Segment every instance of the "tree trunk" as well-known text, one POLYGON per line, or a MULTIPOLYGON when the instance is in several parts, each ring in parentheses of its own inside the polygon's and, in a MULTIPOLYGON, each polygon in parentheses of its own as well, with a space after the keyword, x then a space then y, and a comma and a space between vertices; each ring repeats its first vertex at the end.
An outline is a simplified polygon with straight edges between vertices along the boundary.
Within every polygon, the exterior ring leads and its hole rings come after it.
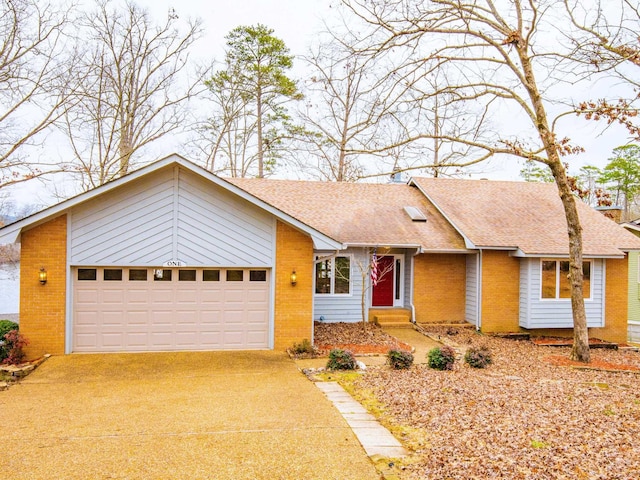
POLYGON ((574 334, 574 339, 570 359, 586 363, 590 363, 590 354, 588 336, 587 320, 584 303, 583 290, 582 245, 582 229, 578 215, 575 198, 572 193, 568 183, 565 170, 559 159, 557 164, 549 165, 553 173, 564 208, 568 227, 569 245, 569 255, 570 269, 569 278, 571 286, 571 301, 573 314, 574 334))
POLYGON ((263 124, 262 120, 262 100, 261 91, 258 87, 256 98, 257 131, 258 155, 258 178, 264 178, 264 160, 263 139, 263 135, 262 128, 263 124))
POLYGON ((515 44, 521 63, 524 75, 524 85, 528 92, 534 109, 535 116, 534 121, 547 156, 545 162, 551 169, 564 209, 568 230, 571 296, 574 337, 570 359, 586 363, 590 363, 590 355, 587 323, 583 293, 582 240, 582 229, 574 197, 569 185, 565 169, 560 158, 556 141, 555 135, 550 128, 543 100, 538 89, 526 42, 519 36, 515 44))

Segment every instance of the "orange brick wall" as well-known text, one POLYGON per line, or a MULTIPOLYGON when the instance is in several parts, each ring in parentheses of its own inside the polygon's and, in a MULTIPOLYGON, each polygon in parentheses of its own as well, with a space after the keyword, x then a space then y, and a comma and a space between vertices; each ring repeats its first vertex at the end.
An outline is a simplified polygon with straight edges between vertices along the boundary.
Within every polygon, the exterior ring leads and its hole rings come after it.
POLYGON ((417 323, 443 323, 464 321, 465 315, 466 256, 450 254, 421 254, 414 257, 414 297, 413 301, 415 308, 417 323))
POLYGON ((22 233, 21 239, 20 288, 20 330, 30 342, 26 349, 27 357, 31 359, 39 357, 46 353, 55 354, 64 354, 65 344, 66 277, 67 227, 66 214, 22 233), (47 270, 48 280, 44 286, 39 283, 38 273, 42 266, 47 270))
POLYGON ((605 311, 605 328, 594 328, 589 330, 589 335, 601 339, 618 343, 625 343, 627 338, 628 276, 628 259, 625 255, 625 259, 606 259, 606 281, 605 292, 606 296, 605 311))
POLYGON ((518 259, 510 256, 504 251, 486 251, 482 253, 482 308, 481 331, 489 333, 498 332, 519 332, 519 293, 520 263, 518 259))
POLYGON ((313 244, 310 237, 283 223, 278 221, 276 239, 276 267, 275 290, 275 318, 274 349, 283 350, 304 339, 312 340, 313 320, 312 316, 313 296, 312 288, 313 274, 313 244), (290 282, 290 275, 294 269, 297 275, 297 284, 293 287, 290 282))

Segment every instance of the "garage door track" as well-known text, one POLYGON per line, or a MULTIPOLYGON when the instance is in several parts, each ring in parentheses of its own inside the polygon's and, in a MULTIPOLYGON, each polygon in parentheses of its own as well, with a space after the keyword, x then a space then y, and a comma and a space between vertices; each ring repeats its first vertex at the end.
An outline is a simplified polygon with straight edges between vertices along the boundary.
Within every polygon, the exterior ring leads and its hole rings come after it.
POLYGON ((272 352, 197 352, 93 355, 75 355, 52 357, 20 383, 0 393, 0 408, 3 413, 3 452, 0 456, 0 469, 8 478, 121 479, 145 478, 208 479, 375 479, 379 476, 347 424, 320 391, 300 373, 284 354, 272 352))

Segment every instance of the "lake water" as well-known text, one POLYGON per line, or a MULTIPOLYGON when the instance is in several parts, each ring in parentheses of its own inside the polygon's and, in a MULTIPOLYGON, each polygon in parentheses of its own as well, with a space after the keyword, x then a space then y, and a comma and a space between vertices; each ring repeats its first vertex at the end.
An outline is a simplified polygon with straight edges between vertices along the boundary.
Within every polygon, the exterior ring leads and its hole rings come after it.
POLYGON ((14 265, 0 264, 0 314, 14 314, 19 312, 19 267, 14 265))

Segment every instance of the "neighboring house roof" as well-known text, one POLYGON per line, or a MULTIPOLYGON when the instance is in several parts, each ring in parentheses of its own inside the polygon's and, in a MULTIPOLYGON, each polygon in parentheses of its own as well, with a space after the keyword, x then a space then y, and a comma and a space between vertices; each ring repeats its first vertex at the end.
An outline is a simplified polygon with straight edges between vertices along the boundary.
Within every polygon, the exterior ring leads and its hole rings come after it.
POLYGON ((349 245, 392 246, 420 247, 424 251, 467 251, 463 239, 417 188, 404 184, 378 184, 230 178, 228 181, 268 203, 331 237, 349 245), (417 207, 427 218, 426 222, 412 221, 403 207, 417 207))
MULTIPOLYGON (((412 178, 412 182, 428 197, 464 237, 469 248, 493 248, 517 250, 520 255, 541 256, 548 255, 553 256, 568 255, 568 239, 566 219, 556 185, 543 183, 431 178, 412 178)), ((583 232, 583 255, 589 257, 620 256, 623 251, 640 249, 640 240, 603 215, 582 202, 576 201, 583 232)))
POLYGON ((194 173, 231 192, 272 214, 279 219, 310 235, 317 249, 342 249, 343 245, 337 239, 332 238, 282 211, 275 208, 258 198, 176 154, 172 154, 145 167, 91 190, 76 196, 2 228, 0 228, 0 244, 19 241, 22 230, 36 226, 63 214, 72 208, 115 189, 123 187, 139 178, 165 168, 171 168, 178 166, 194 173))

